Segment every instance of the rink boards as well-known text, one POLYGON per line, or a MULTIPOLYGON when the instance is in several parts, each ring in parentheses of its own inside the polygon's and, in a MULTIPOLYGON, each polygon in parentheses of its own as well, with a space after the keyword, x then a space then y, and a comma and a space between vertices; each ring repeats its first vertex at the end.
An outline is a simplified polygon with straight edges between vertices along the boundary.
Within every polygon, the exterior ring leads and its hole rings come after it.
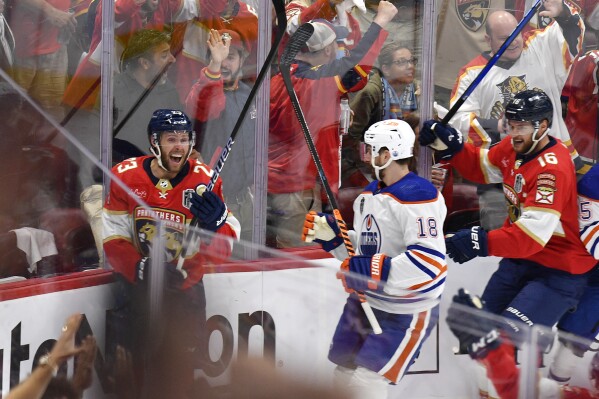
MULTIPOLYGON (((196 374, 204 375, 214 384, 224 384, 232 359, 245 356, 262 356, 264 349, 275 353, 274 362, 281 371, 310 383, 319 382, 328 383, 332 376, 333 366, 326 358, 331 338, 346 297, 340 282, 334 277, 339 261, 329 258, 299 262, 253 261, 246 265, 238 263, 221 268, 205 276, 208 320, 210 334, 209 351, 211 364, 196 374)), ((59 333, 65 318, 76 311, 86 315, 79 335, 93 334, 98 341, 99 355, 92 388, 86 392, 85 398, 110 397, 104 384, 106 378, 101 367, 104 361, 106 312, 113 307, 111 272, 91 271, 65 277, 47 279, 35 284, 28 282, 12 283, 0 291, 0 358, 2 366, 1 390, 4 395, 12 382, 29 374, 36 359, 59 333)), ((441 310, 441 321, 425 344, 420 356, 400 385, 390 387, 390 398, 475 398, 476 389, 471 360, 466 356, 453 354, 451 349, 458 344, 444 323, 447 302, 460 286, 479 293, 498 262, 496 258, 487 258, 465 265, 451 264, 441 310)), ((307 251, 309 258, 318 258, 321 253, 307 251)), ((72 374, 73 360, 68 363, 67 372, 72 374)))

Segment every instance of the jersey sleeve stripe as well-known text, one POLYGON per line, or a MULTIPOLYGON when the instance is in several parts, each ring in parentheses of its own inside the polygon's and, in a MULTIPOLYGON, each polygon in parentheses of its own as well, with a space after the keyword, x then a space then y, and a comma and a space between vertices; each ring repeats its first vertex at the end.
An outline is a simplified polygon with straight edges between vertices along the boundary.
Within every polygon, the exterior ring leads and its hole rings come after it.
POLYGON ((438 275, 425 266, 423 265, 410 254, 410 252, 405 252, 406 256, 411 262, 413 264, 419 269, 426 274, 432 279, 435 279, 438 275))
POLYGON ((560 213, 546 208, 529 207, 524 209, 524 211, 518 221, 513 224, 518 227, 531 238, 544 247, 555 233, 564 232, 560 224, 560 213))
POLYGON ((425 281, 421 283, 408 287, 409 290, 423 292, 428 291, 428 287, 427 289, 423 289, 423 287, 425 287, 434 283, 439 279, 444 280, 446 274, 446 270, 445 270, 440 274, 438 275, 433 279, 429 281, 425 281))
POLYGON ((409 245, 408 247, 407 245, 407 250, 416 250, 418 251, 427 253, 438 258, 445 259, 446 255, 445 254, 430 248, 419 245, 409 245))
POLYGON ((597 253, 597 247, 599 243, 599 221, 597 221, 592 224, 585 227, 581 233, 581 237, 585 246, 587 250, 595 259, 599 259, 599 253, 597 253))
POLYGON ((492 164, 488 156, 490 150, 484 149, 480 149, 480 167, 483 174, 484 178, 487 183, 503 183, 503 177, 501 172, 499 168, 492 164))
POLYGON ((415 251, 413 251, 413 254, 417 257, 429 264, 437 268, 441 272, 445 270, 447 267, 438 262, 434 260, 434 259, 423 254, 415 251))
POLYGON ((524 233, 536 242, 543 247, 546 245, 546 241, 544 241, 533 233, 523 225, 520 221, 515 221, 514 225, 521 229, 524 233))
POLYGON ((487 148, 490 146, 491 140, 482 127, 478 121, 475 113, 471 113, 470 120, 470 129, 478 136, 476 142, 473 140, 471 135, 468 136, 468 141, 479 147, 483 148, 487 148))

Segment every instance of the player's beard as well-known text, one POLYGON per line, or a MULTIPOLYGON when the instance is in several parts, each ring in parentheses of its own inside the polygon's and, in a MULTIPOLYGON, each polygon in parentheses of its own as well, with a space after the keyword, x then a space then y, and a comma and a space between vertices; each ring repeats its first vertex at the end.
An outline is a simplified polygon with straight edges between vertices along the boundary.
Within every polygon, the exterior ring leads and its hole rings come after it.
POLYGON ((186 154, 178 151, 172 151, 168 154, 162 153, 161 156, 162 165, 169 171, 167 172, 175 173, 179 173, 182 169, 186 161, 186 154), (175 158, 177 158, 180 154, 180 161, 175 163, 175 158))
MULTIPOLYGON (((381 169, 378 171, 378 175, 377 177, 377 172, 375 168, 371 166, 371 174, 372 180, 376 180, 383 181, 383 180, 385 176, 385 172, 386 168, 385 169, 381 169)), ((381 165, 376 165, 379 166, 381 165)))

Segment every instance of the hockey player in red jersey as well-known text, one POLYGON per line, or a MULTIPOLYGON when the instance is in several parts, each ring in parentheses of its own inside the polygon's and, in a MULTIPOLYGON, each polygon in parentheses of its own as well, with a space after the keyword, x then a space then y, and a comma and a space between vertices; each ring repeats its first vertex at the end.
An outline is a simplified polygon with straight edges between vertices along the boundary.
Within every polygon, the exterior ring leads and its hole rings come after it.
MULTIPOLYGON (((453 299, 448 310, 446 321, 451 331, 459 340, 462 347, 468 352, 471 357, 484 365, 487 371, 487 375, 492 382, 498 394, 501 399, 517 399, 519 395, 520 381, 520 371, 516 365, 513 348, 507 339, 500 334, 496 327, 496 322, 481 313, 483 303, 478 297, 460 289, 453 299)), ((570 386, 559 386, 556 381, 540 377, 535 390, 539 399, 595 399, 599 397, 585 388, 570 386)))
MULTIPOLYGON (((565 313, 576 306, 586 286, 588 272, 597 261, 587 252, 579 237, 575 170, 568 150, 559 140, 549 136, 553 112, 551 101, 544 92, 527 90, 519 93, 507 104, 505 114, 508 136, 491 149, 478 148, 470 144, 464 144, 460 133, 453 128, 430 121, 426 121, 419 137, 421 145, 431 145, 442 150, 440 155, 450 158, 450 162, 466 179, 481 183, 502 183, 509 215, 502 227, 488 232, 479 226, 461 230, 446 238, 448 255, 458 263, 464 263, 478 256, 503 256, 498 268, 489 281, 482 296, 487 311, 531 325, 553 326, 565 313)), ((515 328, 508 333, 512 339, 518 339, 519 330, 515 328)))
POLYGON ((116 336, 117 343, 132 349, 136 364, 146 359, 161 365, 160 380, 176 391, 163 392, 155 397, 184 397, 182 390, 188 388, 193 378, 192 372, 199 364, 203 342, 202 334, 206 320, 204 290, 202 280, 204 266, 226 258, 231 254, 232 243, 239 235, 239 222, 228 210, 222 198, 222 183, 219 179, 211 192, 207 191, 199 195, 199 188, 208 184, 213 173, 208 166, 190 158, 195 138, 189 118, 182 111, 162 109, 155 111, 148 126, 148 135, 153 155, 127 159, 113 168, 115 179, 111 180, 110 191, 103 211, 104 245, 107 259, 117 275, 117 308, 110 327, 116 336), (164 271, 163 305, 165 309, 165 332, 158 356, 148 358, 147 338, 149 329, 146 297, 150 272, 154 267, 164 271), (201 239, 192 242, 181 273, 176 267, 178 257, 183 255, 182 241, 192 217, 197 217, 201 228, 217 233, 211 240, 201 239), (151 259, 152 254, 161 253, 160 259, 151 259), (163 242, 161 249, 151 248, 163 242))

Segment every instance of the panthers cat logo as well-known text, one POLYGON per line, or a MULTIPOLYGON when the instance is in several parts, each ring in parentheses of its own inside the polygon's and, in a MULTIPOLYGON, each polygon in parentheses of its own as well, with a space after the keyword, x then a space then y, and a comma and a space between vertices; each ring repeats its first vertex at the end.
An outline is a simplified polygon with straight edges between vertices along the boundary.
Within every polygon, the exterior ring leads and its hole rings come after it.
POLYGON ((490 0, 456 0, 456 12, 461 23, 469 30, 475 32, 479 30, 484 24, 488 16, 490 5, 490 0))
POLYGON ((154 224, 150 223, 145 223, 138 231, 138 237, 141 243, 142 242, 151 242, 153 239, 156 233, 156 227, 154 224))
POLYGON ((495 103, 491 111, 491 117, 495 119, 499 119, 503 116, 507 103, 512 100, 515 94, 519 92, 527 89, 527 84, 525 80, 526 75, 519 76, 511 76, 503 81, 496 85, 500 92, 502 100, 495 103))
POLYGON ((159 228, 154 217, 158 217, 164 224, 162 236, 160 242, 165 254, 165 261, 171 261, 179 256, 181 252, 184 233, 185 216, 179 212, 157 208, 154 208, 150 211, 144 208, 137 208, 134 213, 134 223, 136 234, 136 243, 143 256, 150 256, 152 245, 159 241, 159 228))

